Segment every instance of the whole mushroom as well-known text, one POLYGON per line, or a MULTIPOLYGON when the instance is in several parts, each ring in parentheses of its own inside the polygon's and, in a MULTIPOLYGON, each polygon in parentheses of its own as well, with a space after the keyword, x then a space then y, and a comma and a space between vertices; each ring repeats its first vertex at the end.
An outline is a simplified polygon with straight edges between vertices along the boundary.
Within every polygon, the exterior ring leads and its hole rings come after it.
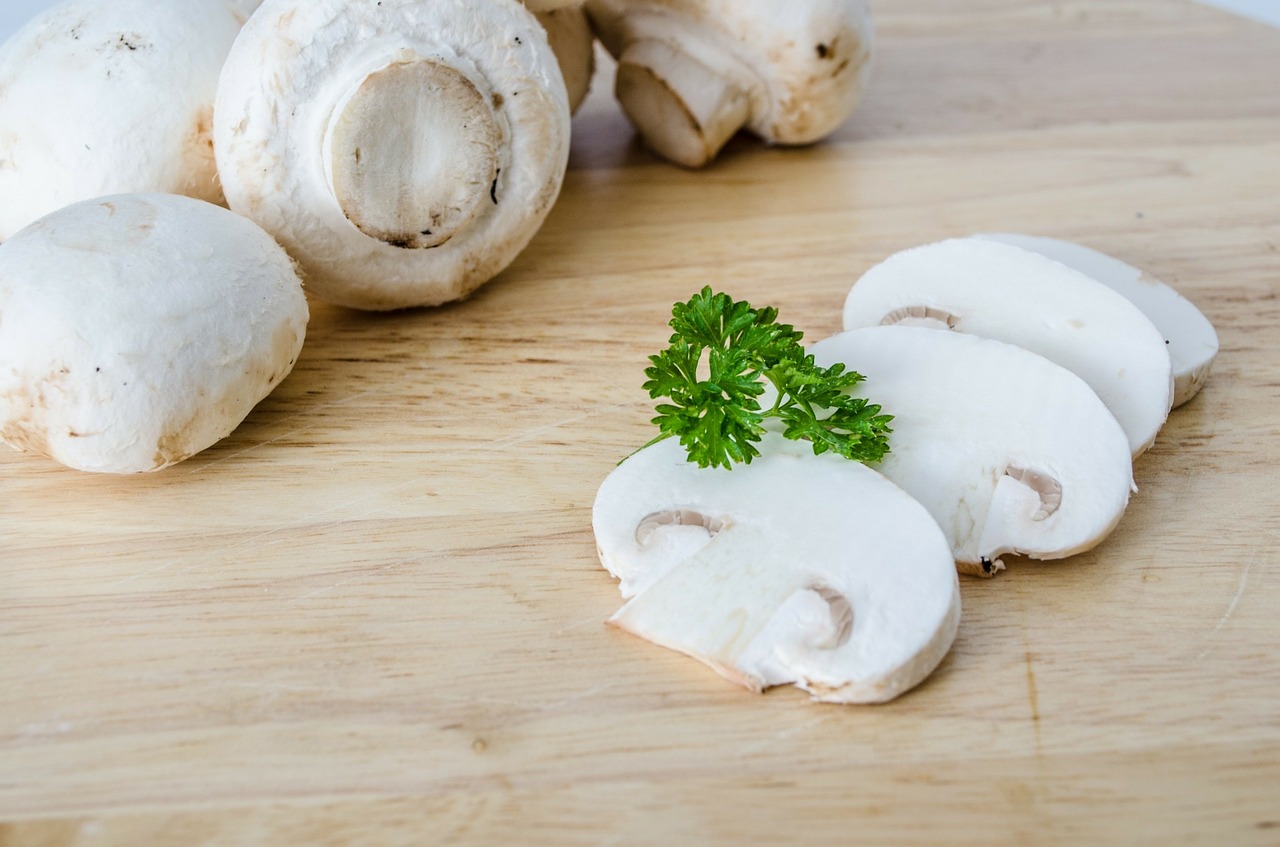
POLYGON ((576 112, 588 95, 595 70, 595 38, 585 11, 581 5, 570 5, 537 14, 537 18, 546 30, 549 42, 558 60, 564 78, 572 114, 576 112))
POLYGON ((112 0, 72 0, 53 7, 32 19, 0 48, 0 241, 38 218, 73 202, 109 194, 132 192, 178 193, 221 204, 223 200, 213 153, 213 103, 221 67, 240 28, 241 17, 223 0, 112 0))
POLYGON ((872 59, 872 23, 866 0, 624 0, 589 0, 587 8, 601 42, 618 61, 616 96, 647 145, 667 159, 693 169, 710 163, 729 139, 744 127, 769 143, 788 145, 809 144, 830 134, 853 113, 863 93, 872 59))
POLYGON ((225 437, 292 369, 303 342, 309 311, 292 261, 272 239, 249 220, 205 202, 174 195, 118 195, 78 203, 38 220, 0 246, 0 440, 22 451, 43 454, 73 468, 94 472, 129 473, 157 470, 183 460, 225 437))
POLYGON ((532 239, 557 198, 567 164, 570 114, 564 80, 543 28, 529 10, 510 0, 266 0, 245 26, 228 59, 218 89, 215 129, 217 159, 230 206, 273 234, 304 267, 311 290, 324 299, 356 308, 387 309, 434 305, 462 297, 504 269, 532 239))

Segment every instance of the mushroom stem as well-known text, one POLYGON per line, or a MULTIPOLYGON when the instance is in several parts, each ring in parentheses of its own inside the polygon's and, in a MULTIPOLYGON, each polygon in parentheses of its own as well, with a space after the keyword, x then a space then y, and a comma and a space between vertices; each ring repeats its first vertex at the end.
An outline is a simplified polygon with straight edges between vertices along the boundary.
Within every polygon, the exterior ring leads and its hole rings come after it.
POLYGON ((665 41, 646 39, 631 43, 622 53, 617 69, 616 97, 649 146, 661 155, 680 165, 690 168, 702 167, 712 160, 731 137, 745 126, 750 117, 750 101, 747 90, 680 47, 665 41))
POLYGON ((491 99, 474 80, 455 67, 409 53, 362 78, 334 108, 324 140, 324 160, 329 187, 343 215, 364 234, 397 247, 417 249, 440 247, 474 220, 485 203, 496 202, 503 135, 491 99))
POLYGON ((739 666, 738 660, 769 623, 787 599, 806 587, 803 574, 776 559, 779 554, 766 533, 737 525, 718 534, 709 545, 634 598, 615 614, 609 623, 661 645, 701 660, 726 678, 757 692, 765 689, 767 682, 739 666))

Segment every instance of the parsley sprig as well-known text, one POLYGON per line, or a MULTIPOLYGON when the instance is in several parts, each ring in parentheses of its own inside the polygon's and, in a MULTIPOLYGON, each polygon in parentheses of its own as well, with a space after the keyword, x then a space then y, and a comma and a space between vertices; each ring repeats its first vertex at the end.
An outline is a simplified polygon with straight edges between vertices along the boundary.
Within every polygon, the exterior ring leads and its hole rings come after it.
POLYGON ((778 321, 776 308, 756 308, 706 287, 687 302, 674 304, 670 325, 674 331, 668 349, 651 357, 644 389, 655 399, 667 398, 670 402, 658 404, 653 422, 662 432, 652 443, 676 436, 688 452, 689 460, 703 467, 730 467, 735 463, 749 463, 760 454, 756 446, 766 431, 766 418, 780 419, 786 439, 811 441, 815 455, 831 451, 852 460, 873 464, 887 454, 890 416, 881 414, 881 407, 847 393, 865 378, 841 364, 823 368, 801 346, 802 333, 778 321), (768 384, 772 384, 777 396, 771 408, 764 410, 759 402, 768 384))

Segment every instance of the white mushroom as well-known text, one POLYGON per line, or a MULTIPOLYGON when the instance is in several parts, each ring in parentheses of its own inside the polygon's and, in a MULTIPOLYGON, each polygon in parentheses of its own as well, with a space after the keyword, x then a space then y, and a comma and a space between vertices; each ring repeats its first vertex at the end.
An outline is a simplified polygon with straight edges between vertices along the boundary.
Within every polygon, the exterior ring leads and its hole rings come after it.
POLYGON ((213 105, 220 68, 239 30, 239 18, 223 0, 113 0, 75 0, 52 7, 32 20, 0 47, 0 241, 40 217, 73 202, 108 194, 151 191, 184 194, 218 203, 223 202, 212 149, 213 105))
POLYGON ((768 433, 761 444, 762 457, 732 470, 697 468, 674 438, 644 449, 623 462, 600 486, 592 521, 603 565, 621 580, 621 591, 630 600, 610 622, 645 639, 700 659, 727 678, 754 690, 791 683, 828 702, 884 702, 922 681, 943 658, 955 636, 961 609, 954 565, 941 532, 923 507, 870 468, 832 455, 814 456, 809 446, 768 433))
POLYGON ((47 455, 66 465, 86 471, 128 473, 156 470, 177 463, 223 438, 290 372, 303 342, 308 310, 293 264, 281 248, 251 222, 224 209, 175 195, 118 195, 75 204, 43 218, 0 245, 0 439, 19 450, 47 455))
POLYGON ((560 8, 537 14, 538 20, 546 30, 550 45, 557 58, 564 78, 572 114, 576 112, 588 95, 595 70, 595 38, 584 9, 579 4, 560 8))
POLYGON ((1060 559, 1091 548, 1105 538, 1123 514, 1133 483, 1128 441, 1118 423, 1086 383, 1066 369, 1021 348, 997 341, 920 327, 890 326, 852 330, 826 339, 809 348, 820 366, 844 363, 868 377, 858 390, 894 416, 891 452, 876 468, 920 501, 940 524, 963 571, 989 576, 1002 566, 998 558, 1007 552, 1042 559, 1060 559))
POLYGON ((771 144, 808 144, 829 135, 851 115, 862 96, 872 58, 872 21, 864 0, 614 0, 589 0, 587 8, 602 42, 618 61, 616 96, 648 146, 670 160, 686 167, 700 167, 710 162, 733 135, 744 127, 771 144))
POLYGON ((254 13, 264 0, 225 0, 231 8, 237 15, 242 24, 254 13))
POLYGON ((246 25, 229 57, 218 89, 215 136, 218 163, 231 207, 256 221, 276 237, 305 268, 310 288, 322 298, 347 306, 380 309, 433 305, 462 297, 506 267, 535 234, 558 196, 568 157, 569 109, 563 79, 543 28, 529 11, 511 0, 266 0, 246 25))
POLYGON ((849 293, 844 310, 844 329, 899 323, 921 323, 1016 344, 1060 364, 1085 379, 1124 427, 1134 456, 1148 449, 1169 414, 1173 396, 1171 363, 1164 337, 1137 307, 1112 290, 1081 273, 1026 250, 981 239, 969 238, 944 241, 895 254, 863 275, 849 293))
POLYGON ((1173 407, 1181 406, 1196 395, 1207 379, 1219 349, 1219 340, 1213 325, 1197 307, 1171 287, 1141 270, 1103 253, 1075 243, 1050 238, 1004 233, 980 235, 976 237, 1005 243, 1038 253, 1087 275, 1121 294, 1141 309, 1166 339, 1175 381, 1173 407))
POLYGON ((525 6, 536 14, 541 14, 551 12, 570 7, 579 7, 583 4, 584 0, 523 0, 525 6))

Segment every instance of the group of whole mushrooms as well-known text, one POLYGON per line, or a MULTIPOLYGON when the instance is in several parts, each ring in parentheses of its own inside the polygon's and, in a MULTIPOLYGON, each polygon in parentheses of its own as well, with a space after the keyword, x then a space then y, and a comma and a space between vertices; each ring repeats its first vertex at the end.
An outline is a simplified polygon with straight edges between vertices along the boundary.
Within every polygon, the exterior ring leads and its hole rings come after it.
MULTIPOLYGON (((617 61, 616 97, 646 144, 662 157, 689 168, 706 166, 741 129, 777 144, 808 144, 835 130, 857 107, 871 62, 872 32, 865 0, 147 0, 69 0, 35 18, 0 49, 0 440, 82 470, 125 474, 167 468, 224 438, 291 370, 303 345, 309 313, 303 290, 335 304, 372 311, 436 305, 463 297, 507 267, 533 238, 558 197, 567 165, 571 115, 589 91, 598 39, 617 61)), ((1133 488, 1132 460, 1150 446, 1171 408, 1197 391, 1218 348, 1213 328, 1188 301, 1130 266, 1073 244, 1014 235, 987 235, 937 243, 898 254, 867 272, 848 295, 844 332, 810 348, 820 364, 846 363, 867 375, 865 391, 894 416, 891 454, 874 469, 768 434, 757 461, 732 471, 695 468, 674 441, 659 442, 622 463, 600 488, 593 520, 602 558, 629 601, 613 620, 621 627, 696 657, 752 689, 791 682, 830 702, 884 702, 924 680, 949 650, 961 616, 957 571, 993 576, 1006 553, 1058 559, 1093 547, 1117 524, 1133 488)))
POLYGON ((301 291, 342 306, 372 310, 433 306, 464 297, 507 267, 533 238, 559 196, 568 160, 571 114, 587 95, 595 64, 595 35, 619 58, 617 98, 656 152, 689 167, 707 164, 730 136, 744 127, 775 144, 812 142, 836 128, 857 106, 869 65, 871 33, 865 0, 807 0, 785 4, 707 0, 68 0, 35 17, 0 50, 0 440, 80 469, 121 474, 162 469, 224 438, 290 370, 303 340, 308 309, 301 291))
POLYGON ((957 572, 990 577, 1004 568, 1003 555, 1059 560, 1094 548, 1116 527, 1134 490, 1132 461, 1150 447, 1173 406, 1189 401, 1203 384, 1218 349, 1217 333, 1197 308, 1171 288, 1123 262, 1073 243, 1000 233, 948 240, 900 252, 863 274, 844 303, 844 331, 807 348, 819 366, 845 364, 867 376, 856 390, 893 415, 890 452, 872 468, 768 434, 755 461, 729 470, 697 468, 675 440, 660 441, 628 458, 605 480, 597 495, 593 521, 602 564, 618 578, 626 604, 611 621, 620 628, 697 658, 753 691, 790 682, 828 703, 887 702, 924 680, 947 654, 961 617, 957 572))

